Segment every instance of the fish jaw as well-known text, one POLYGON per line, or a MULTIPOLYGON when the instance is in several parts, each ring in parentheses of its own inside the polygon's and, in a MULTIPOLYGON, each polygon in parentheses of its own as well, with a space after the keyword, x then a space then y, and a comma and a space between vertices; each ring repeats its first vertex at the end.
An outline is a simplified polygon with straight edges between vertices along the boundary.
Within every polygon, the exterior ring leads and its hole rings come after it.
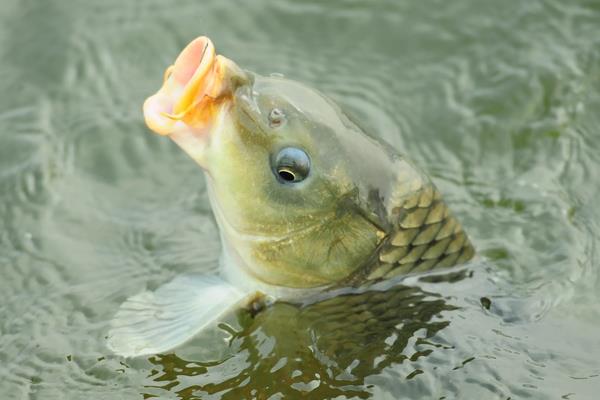
POLYGON ((204 156, 206 148, 210 141, 210 133, 216 124, 223 120, 223 114, 231 108, 232 100, 235 89, 249 80, 248 74, 242 70, 232 61, 216 53, 213 43, 206 37, 202 36, 195 39, 186 46, 171 66, 166 69, 162 87, 145 101, 143 109, 146 124, 154 132, 172 139, 201 166, 205 167, 204 156))

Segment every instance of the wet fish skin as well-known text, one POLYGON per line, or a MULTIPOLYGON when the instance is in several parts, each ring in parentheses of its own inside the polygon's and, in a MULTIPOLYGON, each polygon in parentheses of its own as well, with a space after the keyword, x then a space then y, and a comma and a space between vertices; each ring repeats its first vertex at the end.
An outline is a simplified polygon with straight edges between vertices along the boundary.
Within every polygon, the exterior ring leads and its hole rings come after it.
POLYGON ((232 61, 216 53, 211 41, 202 37, 191 42, 166 72, 162 88, 146 101, 144 108, 147 125, 158 134, 169 136, 201 166, 206 174, 211 202, 220 229, 224 250, 228 257, 226 277, 236 285, 273 293, 280 288, 314 288, 353 282, 377 280, 461 263, 473 257, 472 247, 458 223, 452 218, 438 191, 423 172, 388 145, 368 135, 330 99, 318 91, 300 83, 281 77, 266 77, 243 70, 232 61), (273 161, 283 148, 305 155, 308 164, 306 178, 297 183, 283 183, 275 177, 273 161))
MULTIPOLYGON (((395 277, 449 267, 469 261, 475 253, 471 242, 429 178, 410 161, 388 145, 368 135, 325 95, 298 82, 280 77, 262 76, 243 70, 232 61, 216 53, 210 39, 202 37, 191 42, 167 71, 161 89, 144 103, 144 112, 147 125, 158 134, 169 136, 202 167, 205 174, 210 201, 219 228, 223 250, 221 276, 179 276, 154 292, 145 292, 126 301, 114 318, 108 344, 116 353, 131 356, 164 352, 190 339, 201 330, 217 322, 229 309, 248 306, 261 309, 259 302, 276 300, 299 303, 323 292, 330 294, 342 287, 368 287, 395 277), (303 158, 282 166, 300 180, 283 181, 276 164, 283 153, 303 158), (290 172, 297 165, 303 169, 290 172)), ((361 295, 342 297, 348 323, 362 317, 353 313, 353 301, 371 308, 365 333, 383 326, 388 312, 373 301, 385 295, 361 295)), ((313 305, 326 317, 332 309, 324 306, 335 300, 313 305)))

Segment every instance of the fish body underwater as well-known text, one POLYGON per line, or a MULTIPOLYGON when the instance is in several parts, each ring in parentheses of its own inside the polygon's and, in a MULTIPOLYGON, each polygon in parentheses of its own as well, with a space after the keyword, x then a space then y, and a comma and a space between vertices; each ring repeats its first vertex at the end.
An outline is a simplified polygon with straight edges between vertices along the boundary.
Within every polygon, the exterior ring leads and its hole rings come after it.
MULTIPOLYGON (((201 166, 205 174, 212 207, 220 231, 223 251, 219 276, 181 276, 152 292, 145 292, 129 298, 115 315, 107 344, 117 355, 134 356, 165 352, 187 341, 229 309, 277 300, 292 301, 347 287, 369 287, 397 276, 425 272, 464 263, 474 257, 474 249, 458 221, 450 212, 439 192, 426 175, 388 145, 365 134, 335 103, 319 92, 300 83, 277 76, 266 77, 242 70, 232 61, 216 53, 209 38, 200 37, 190 43, 166 72, 162 88, 144 103, 145 120, 150 129, 173 140, 201 166)), ((385 303, 385 294, 377 294, 378 307, 385 303)))

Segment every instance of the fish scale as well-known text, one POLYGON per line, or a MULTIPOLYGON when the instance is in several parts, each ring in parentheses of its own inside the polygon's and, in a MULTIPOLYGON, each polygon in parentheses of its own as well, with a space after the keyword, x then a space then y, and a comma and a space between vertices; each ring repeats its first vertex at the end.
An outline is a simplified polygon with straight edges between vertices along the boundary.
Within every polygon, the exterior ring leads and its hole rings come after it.
POLYGON ((357 283, 365 281, 379 281, 401 275, 420 272, 462 264, 473 258, 475 251, 470 241, 459 222, 450 212, 440 193, 432 183, 426 183, 407 197, 391 210, 391 227, 383 238, 375 257, 371 259, 367 266, 350 278, 351 282, 357 283))
POLYGON ((375 279, 388 278, 401 274, 428 271, 437 268, 448 267, 466 262, 474 256, 474 248, 457 220, 452 216, 439 191, 433 185, 429 184, 410 197, 402 205, 392 209, 392 214, 395 218, 393 231, 389 234, 380 250, 378 261, 366 279, 370 280, 375 279), (385 271, 379 272, 382 267, 385 271))

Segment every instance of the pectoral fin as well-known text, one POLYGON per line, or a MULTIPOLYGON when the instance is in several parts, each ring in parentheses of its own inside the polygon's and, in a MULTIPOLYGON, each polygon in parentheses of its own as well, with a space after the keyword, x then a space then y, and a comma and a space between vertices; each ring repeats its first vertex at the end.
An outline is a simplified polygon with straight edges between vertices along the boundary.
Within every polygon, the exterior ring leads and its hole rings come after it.
POLYGON ((229 309, 241 303, 249 294, 239 290, 218 276, 187 275, 178 277, 153 292, 147 291, 131 297, 122 304, 112 321, 107 344, 110 349, 117 354, 128 357, 132 357, 166 352, 186 342, 208 325, 215 322, 229 309))

